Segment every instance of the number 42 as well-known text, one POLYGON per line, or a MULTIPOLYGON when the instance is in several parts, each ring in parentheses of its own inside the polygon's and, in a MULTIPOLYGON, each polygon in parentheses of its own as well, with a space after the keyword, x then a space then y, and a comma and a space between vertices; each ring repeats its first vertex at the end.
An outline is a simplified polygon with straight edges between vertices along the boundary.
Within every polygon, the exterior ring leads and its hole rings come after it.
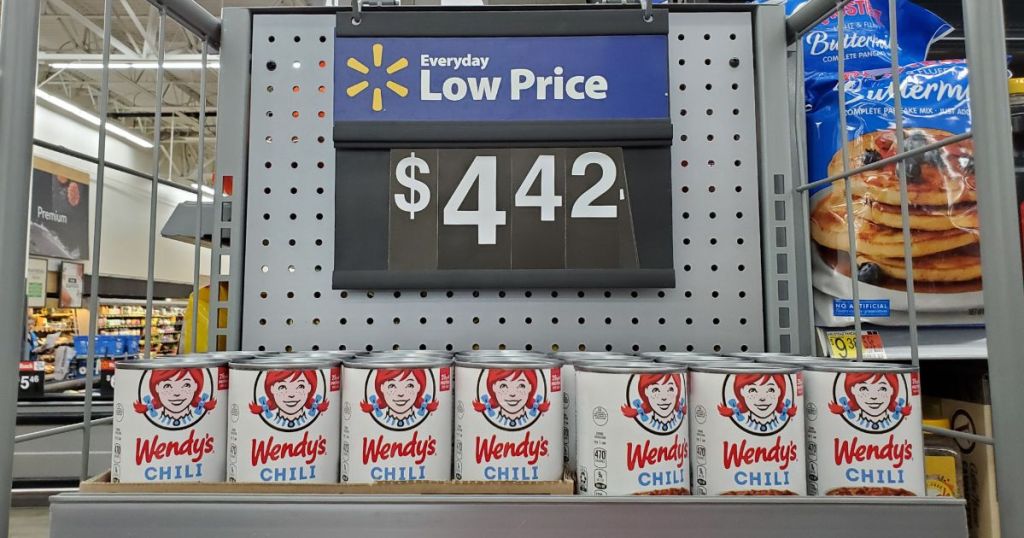
MULTIPOLYGON (((476 225, 478 230, 478 244, 485 245, 496 244, 496 228, 507 223, 506 212, 497 210, 497 157, 482 155, 474 158, 443 210, 443 222, 447 225, 476 225), (478 181, 477 210, 464 210, 460 209, 473 186, 478 181)), ((601 174, 599 180, 576 200, 570 213, 571 218, 617 218, 617 205, 594 205, 594 201, 613 187, 617 176, 617 170, 613 159, 602 152, 585 152, 575 159, 571 168, 571 176, 584 176, 591 165, 600 166, 601 174)), ((514 204, 519 207, 538 207, 542 221, 555 221, 555 208, 562 206, 563 198, 555 193, 555 155, 539 155, 515 194, 514 204), (534 195, 529 192, 540 179, 540 194, 534 195)))

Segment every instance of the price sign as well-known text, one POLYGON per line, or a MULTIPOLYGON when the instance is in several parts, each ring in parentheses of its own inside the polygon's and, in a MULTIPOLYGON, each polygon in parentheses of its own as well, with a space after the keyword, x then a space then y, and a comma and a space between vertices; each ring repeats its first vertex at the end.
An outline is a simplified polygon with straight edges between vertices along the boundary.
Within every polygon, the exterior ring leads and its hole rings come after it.
POLYGON ((24 399, 39 398, 44 396, 45 374, 45 363, 41 361, 19 361, 19 399, 24 399))
MULTIPOLYGON (((853 359, 857 358, 856 341, 856 333, 852 331, 826 331, 826 338, 828 345, 828 353, 830 357, 840 359, 853 359)), ((862 331, 862 344, 863 358, 885 359, 886 355, 880 334, 876 331, 862 331)))
POLYGON ((433 24, 430 12, 415 26, 384 13, 357 26, 339 23, 335 49, 335 84, 336 210, 334 287, 338 288, 623 287, 674 287, 671 192, 671 123, 668 115, 667 24, 662 18, 646 24, 634 14, 571 12, 578 35, 559 35, 565 28, 551 24, 553 12, 490 12, 446 13, 433 24))

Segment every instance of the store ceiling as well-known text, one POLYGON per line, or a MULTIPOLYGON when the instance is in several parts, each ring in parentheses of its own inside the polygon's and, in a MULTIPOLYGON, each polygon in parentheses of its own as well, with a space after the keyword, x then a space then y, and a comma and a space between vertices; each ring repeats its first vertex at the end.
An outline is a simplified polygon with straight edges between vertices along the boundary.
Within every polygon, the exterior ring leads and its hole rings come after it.
MULTIPOLYGON (((70 102, 89 112, 98 110, 102 70, 86 68, 98 64, 101 57, 104 0, 42 0, 39 54, 38 88, 44 92, 70 102)), ((200 68, 165 70, 163 96, 163 113, 160 128, 162 176, 189 186, 195 181, 198 159, 200 86, 200 68)), ((157 70, 150 68, 111 69, 110 86, 110 120, 148 140, 154 139, 157 70)), ((157 10, 147 0, 113 0, 112 63, 147 62, 154 66, 157 58, 159 18, 157 10)), ((168 16, 166 24, 165 62, 199 62, 203 44, 168 16)), ((208 69, 206 100, 208 113, 205 129, 207 141, 203 176, 208 184, 213 168, 217 97, 218 69, 208 69)), ((198 0, 199 4, 218 17, 223 7, 292 6, 324 5, 324 0, 198 0)))
MULTIPOLYGON (((38 83, 41 90, 94 112, 98 107, 101 70, 55 66, 61 63, 97 63, 102 51, 103 0, 42 0, 43 9, 40 32, 40 56, 38 83)), ((197 117, 200 101, 200 69, 176 69, 166 72, 163 99, 164 113, 160 128, 163 175, 188 186, 195 180, 198 165, 198 142, 200 127, 197 117)), ((156 77, 156 69, 113 69, 111 73, 111 120, 149 140, 153 138, 156 77)), ((114 62, 156 61, 158 17, 156 9, 146 0, 113 0, 114 12, 112 52, 114 62)), ((919 3, 940 14, 957 28, 957 32, 934 47, 934 57, 963 57, 961 0, 919 0, 919 3)), ((198 61, 202 43, 168 17, 166 47, 167 61, 198 61)), ((206 100, 209 113, 205 128, 207 143, 206 162, 202 164, 207 184, 213 168, 218 70, 209 69, 206 100)), ((1017 58, 1024 57, 1024 1, 1005 0, 1010 53, 1017 58)), ((219 17, 223 7, 256 6, 298 6, 323 5, 326 0, 197 0, 208 10, 219 17)), ((1015 71, 1024 72, 1024 65, 1014 65, 1015 71)))

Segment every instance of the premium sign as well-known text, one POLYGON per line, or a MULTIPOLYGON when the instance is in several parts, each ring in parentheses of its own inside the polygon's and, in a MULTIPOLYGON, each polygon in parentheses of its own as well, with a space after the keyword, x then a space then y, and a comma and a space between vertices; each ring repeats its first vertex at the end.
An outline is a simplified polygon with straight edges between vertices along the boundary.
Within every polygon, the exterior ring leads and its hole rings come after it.
POLYGON ((43 257, 76 260, 85 260, 89 258, 89 177, 82 172, 36 158, 34 164, 30 210, 30 254, 43 257))

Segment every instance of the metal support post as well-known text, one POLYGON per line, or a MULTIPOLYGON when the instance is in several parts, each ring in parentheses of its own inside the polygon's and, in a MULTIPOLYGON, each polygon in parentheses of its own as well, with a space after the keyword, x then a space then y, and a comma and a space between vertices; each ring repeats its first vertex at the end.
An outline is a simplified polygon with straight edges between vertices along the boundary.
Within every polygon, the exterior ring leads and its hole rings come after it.
POLYGON ((197 211, 195 229, 192 311, 190 329, 192 348, 192 353, 196 353, 198 349, 198 322, 200 287, 199 281, 200 277, 201 251, 203 181, 205 157, 205 134, 207 103, 207 66, 209 47, 209 43, 204 40, 202 52, 202 68, 200 76, 200 101, 199 122, 200 126, 198 146, 198 155, 196 201, 197 211))
POLYGON ((194 0, 148 0, 150 4, 156 6, 189 31, 206 41, 215 47, 219 47, 221 28, 220 20, 208 11, 194 0))
POLYGON ((96 337, 98 326, 98 316, 100 285, 100 260, 101 256, 104 188, 104 183, 106 168, 106 145, 110 74, 109 64, 111 44, 112 18, 112 0, 104 0, 104 33, 102 51, 104 67, 101 76, 101 86, 98 115, 99 115, 96 183, 90 284, 88 340, 86 360, 86 380, 83 411, 83 435, 80 476, 81 480, 87 479, 89 474, 89 456, 91 445, 91 429, 96 337))
MULTIPOLYGON (((148 231, 147 257, 146 306, 143 340, 145 344, 143 355, 145 359, 150 359, 152 354, 154 281, 155 277, 155 258, 156 228, 161 146, 161 126, 164 89, 164 61, 166 46, 166 12, 162 7, 159 11, 158 53, 156 81, 153 144, 153 170, 150 197, 150 211, 148 231)), ((169 161, 168 177, 173 166, 173 145, 169 161)))
POLYGON ((20 357, 24 350, 26 323, 25 299, 26 287, 25 281, 26 259, 24 255, 28 233, 27 209, 30 202, 30 181, 32 170, 32 136, 34 121, 35 86, 40 4, 38 0, 8 1, 3 3, 0 15, 0 142, 0 211, 0 230, 8 254, 0 255, 0 343, 3 347, 3 367, 9 372, 5 375, 0 372, 0 379, 7 387, 0 386, 0 496, 0 537, 7 537, 11 493, 18 377, 13 357, 20 357))
POLYGON ((1003 6, 1000 0, 963 0, 967 57, 970 69, 970 104, 974 137, 974 153, 977 182, 977 197, 982 235, 981 246, 985 316, 993 414, 994 435, 998 442, 995 450, 1001 527, 1014 535, 1024 527, 1024 461, 1019 458, 1020 447, 1024 445, 1024 433, 1018 413, 1022 402, 1020 387, 1024 380, 1024 363, 1020 359, 1019 339, 1024 327, 1024 291, 1018 214, 1006 73, 1006 56, 1003 6))

